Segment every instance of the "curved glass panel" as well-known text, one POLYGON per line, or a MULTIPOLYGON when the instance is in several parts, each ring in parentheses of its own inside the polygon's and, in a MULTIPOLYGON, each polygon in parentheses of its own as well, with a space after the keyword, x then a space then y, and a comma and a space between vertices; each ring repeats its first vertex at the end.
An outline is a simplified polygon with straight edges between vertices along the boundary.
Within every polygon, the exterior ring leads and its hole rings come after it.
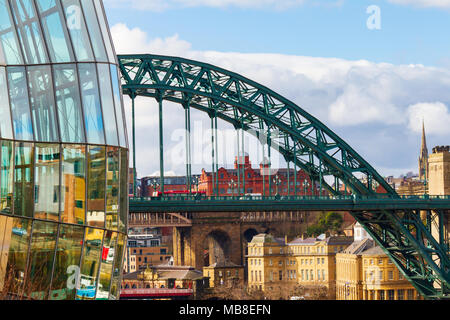
POLYGON ((98 280, 99 268, 102 250, 102 246, 104 231, 99 229, 87 228, 84 244, 83 258, 80 273, 80 282, 77 288, 76 299, 79 300, 91 300, 95 299, 98 280))
POLYGON ((119 226, 119 231, 127 234, 128 214, 128 172, 129 164, 128 151, 124 149, 120 149, 120 203, 119 226))
POLYGON ((68 29, 65 25, 63 14, 60 1, 50 0, 36 0, 37 6, 41 19, 42 27, 51 61, 57 63, 74 61, 74 59, 68 29))
POLYGON ((20 41, 25 58, 27 64, 38 64, 47 63, 48 59, 42 35, 40 28, 40 24, 32 0, 10 0, 10 2, 20 41))
POLYGON ((111 284, 111 280, 113 269, 113 265, 114 259, 116 252, 115 252, 117 241, 117 233, 109 231, 107 231, 105 237, 103 244, 102 253, 102 257, 100 271, 100 277, 97 290, 96 296, 96 300, 108 300, 111 284))
POLYGON ((119 79, 117 67, 114 65, 110 65, 111 73, 111 77, 113 89, 116 114, 120 146, 127 147, 126 132, 126 127, 124 119, 123 110, 123 103, 119 79))
POLYGON ((105 227, 105 199, 106 191, 105 193, 106 181, 106 152, 105 147, 91 146, 88 149, 88 182, 87 217, 87 224, 94 227, 103 228, 105 227))
POLYGON ((106 54, 105 46, 103 41, 102 34, 96 14, 94 6, 92 0, 81 0, 81 2, 86 20, 87 25, 92 45, 97 62, 109 62, 106 54))
POLYGON ((11 65, 23 64, 23 61, 21 52, 17 38, 17 35, 14 26, 13 18, 12 18, 8 2, 7 0, 0 0, 0 33, 1 55, 4 56, 4 60, 6 60, 6 64, 11 65))
POLYGON ((103 122, 97 77, 97 74, 95 64, 89 64, 85 63, 78 66, 83 107, 87 139, 88 143, 97 144, 105 144, 104 127, 103 122))
POLYGON ((86 146, 68 145, 64 145, 62 154, 63 158, 62 163, 62 190, 61 195, 62 199, 61 210, 61 221, 67 223, 83 225, 85 223, 86 195, 86 146))
POLYGON ((59 233, 58 242, 56 252, 53 276, 50 294, 50 300, 75 300, 76 288, 79 278, 81 258, 82 249, 82 245, 84 238, 84 228, 82 227, 66 225, 61 225, 59 233))
POLYGON ((80 4, 78 0, 62 0, 64 11, 66 17, 67 25, 72 41, 72 46, 74 49, 77 60, 81 62, 88 61, 94 61, 94 58, 91 46, 90 41, 82 11, 80 4))
POLYGON ((103 112, 105 125, 106 141, 108 145, 119 146, 116 120, 114 102, 112 90, 110 74, 109 69, 109 65, 105 64, 98 64, 98 69, 100 89, 102 105, 103 112))
POLYGON ((14 214, 17 216, 29 217, 29 218, 33 217, 34 200, 33 197, 34 192, 33 187, 34 166, 33 145, 32 143, 16 142, 15 151, 14 189, 14 214))
POLYGON ((126 241, 128 204, 128 147, 119 77, 115 56, 101 0, 0 0, 0 292, 27 299, 39 300, 118 299, 119 295, 123 258, 126 241))
POLYGON ((125 238, 126 238, 123 234, 119 234, 118 236, 116 250, 117 253, 115 254, 114 261, 111 286, 110 299, 115 300, 119 298, 118 294, 119 294, 121 274, 122 272, 121 267, 123 263, 125 244, 125 238))
POLYGON ((119 184, 120 180, 119 175, 119 164, 120 158, 119 149, 112 147, 108 147, 107 152, 107 159, 106 174, 107 178, 106 195, 106 228, 110 230, 118 230, 119 197, 119 184))
POLYGON ((53 92, 53 84, 50 66, 45 65, 39 66, 28 67, 28 78, 31 108, 35 137, 36 141, 47 142, 59 142, 59 137, 58 128, 56 120, 54 95, 53 92))
POLYGON ((33 130, 31 120, 30 109, 28 95, 26 74, 24 67, 9 67, 7 70, 12 115, 15 137, 15 139, 20 140, 33 141, 33 130))
POLYGON ((106 20, 101 3, 99 0, 93 0, 95 7, 95 8, 100 25, 103 36, 104 44, 105 44, 109 60, 109 62, 117 64, 116 58, 112 45, 109 35, 109 31, 107 25, 106 20))
POLYGON ((13 206, 12 203, 13 196, 14 162, 14 145, 12 141, 3 141, 1 144, 1 164, 0 187, 0 213, 11 214, 13 206))
POLYGON ((28 283, 25 287, 25 278, 27 270, 27 263, 32 221, 27 219, 13 218, 7 218, 2 250, 2 265, 7 266, 3 269, 0 269, 0 272, 4 272, 4 290, 14 295, 22 296, 29 288, 28 283))
POLYGON ((61 138, 62 142, 69 143, 81 143, 85 142, 85 136, 83 123, 83 119, 78 82, 78 77, 75 65, 57 65, 53 66, 55 91, 57 110, 60 128, 61 138))
POLYGON ((48 295, 50 288, 53 265, 53 259, 55 252, 56 242, 58 229, 58 225, 55 223, 39 221, 35 221, 33 224, 31 246, 30 250, 28 282, 30 287, 25 294, 34 300, 41 300, 48 299, 48 295))
POLYGON ((0 67, 0 137, 7 139, 13 139, 13 134, 11 118, 11 113, 9 107, 9 99, 7 83, 6 74, 6 70, 4 67, 0 67))
POLYGON ((55 221, 59 221, 59 212, 60 184, 59 180, 60 162, 61 154, 59 145, 41 145, 37 144, 35 150, 35 185, 34 187, 35 193, 34 197, 35 211, 34 217, 37 219, 55 221))

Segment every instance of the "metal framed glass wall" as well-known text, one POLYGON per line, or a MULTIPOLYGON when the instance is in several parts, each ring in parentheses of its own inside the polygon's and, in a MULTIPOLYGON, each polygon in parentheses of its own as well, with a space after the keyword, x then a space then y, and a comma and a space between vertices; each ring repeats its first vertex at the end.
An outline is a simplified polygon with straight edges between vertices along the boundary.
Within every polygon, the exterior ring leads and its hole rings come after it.
POLYGON ((120 281, 127 227, 128 207, 128 146, 125 118, 116 57, 103 7, 102 0, 0 0, 0 292, 7 292, 12 297, 59 300, 74 299, 117 299, 119 295, 120 281))

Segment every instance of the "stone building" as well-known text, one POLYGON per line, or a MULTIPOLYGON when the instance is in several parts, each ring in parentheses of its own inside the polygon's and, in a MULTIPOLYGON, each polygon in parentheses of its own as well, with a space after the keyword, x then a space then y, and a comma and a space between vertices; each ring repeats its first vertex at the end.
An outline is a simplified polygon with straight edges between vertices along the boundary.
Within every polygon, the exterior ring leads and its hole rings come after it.
POLYGON ((210 288, 221 287, 238 287, 244 285, 244 267, 235 264, 229 261, 225 261, 221 262, 218 262, 211 265, 203 268, 203 276, 209 278, 209 283, 210 288))
POLYGON ((329 298, 334 298, 335 294, 336 274, 336 267, 335 256, 338 252, 342 252, 354 239, 350 237, 329 237, 322 235, 316 238, 298 238, 290 242, 285 239, 278 239, 266 234, 261 234, 254 237, 248 246, 248 272, 249 276, 248 285, 250 289, 255 289, 265 291, 269 291, 275 286, 279 286, 300 285, 308 289, 321 288, 327 288, 329 298))
POLYGON ((380 247, 378 247, 358 222, 354 227, 355 241, 342 252, 336 255, 336 299, 341 300, 414 300, 418 299, 418 293, 410 283, 403 276, 383 251, 380 247))

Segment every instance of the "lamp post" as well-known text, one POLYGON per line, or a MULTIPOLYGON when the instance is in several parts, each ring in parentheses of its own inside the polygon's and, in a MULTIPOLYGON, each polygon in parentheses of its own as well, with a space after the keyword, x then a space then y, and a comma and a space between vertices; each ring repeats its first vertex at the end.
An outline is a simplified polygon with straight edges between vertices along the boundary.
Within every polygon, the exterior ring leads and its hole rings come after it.
POLYGON ((192 186, 195 186, 195 189, 198 194, 199 190, 199 177, 195 176, 193 176, 191 182, 192 186))
POLYGON ((304 191, 304 196, 307 196, 307 191, 310 186, 309 182, 307 182, 309 181, 305 179, 303 183, 304 191))
POLYGON ((237 183, 233 180, 235 179, 231 179, 231 180, 228 184, 231 189, 232 193, 232 197, 234 197, 234 189, 237 185, 237 183))
POLYGON ((155 177, 154 179, 151 179, 150 184, 152 187, 154 192, 157 192, 157 190, 160 186, 160 182, 159 184, 158 181, 155 177))
POLYGON ((282 182, 278 174, 277 174, 273 180, 273 181, 276 186, 276 196, 279 196, 279 184, 280 186, 282 182))

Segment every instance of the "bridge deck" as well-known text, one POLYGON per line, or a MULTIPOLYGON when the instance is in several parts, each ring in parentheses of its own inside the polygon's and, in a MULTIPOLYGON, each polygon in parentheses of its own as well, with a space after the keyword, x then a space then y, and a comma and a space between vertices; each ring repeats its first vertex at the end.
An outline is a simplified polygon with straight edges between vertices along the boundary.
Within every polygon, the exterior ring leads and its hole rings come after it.
POLYGON ((151 212, 238 212, 287 211, 326 211, 330 210, 341 211, 359 211, 398 210, 450 210, 450 196, 435 196, 381 197, 355 197, 351 196, 317 197, 308 196, 296 197, 288 197, 284 196, 276 197, 254 197, 249 196, 237 197, 209 197, 203 198, 184 196, 183 197, 161 198, 138 198, 130 199, 130 213, 151 212))

